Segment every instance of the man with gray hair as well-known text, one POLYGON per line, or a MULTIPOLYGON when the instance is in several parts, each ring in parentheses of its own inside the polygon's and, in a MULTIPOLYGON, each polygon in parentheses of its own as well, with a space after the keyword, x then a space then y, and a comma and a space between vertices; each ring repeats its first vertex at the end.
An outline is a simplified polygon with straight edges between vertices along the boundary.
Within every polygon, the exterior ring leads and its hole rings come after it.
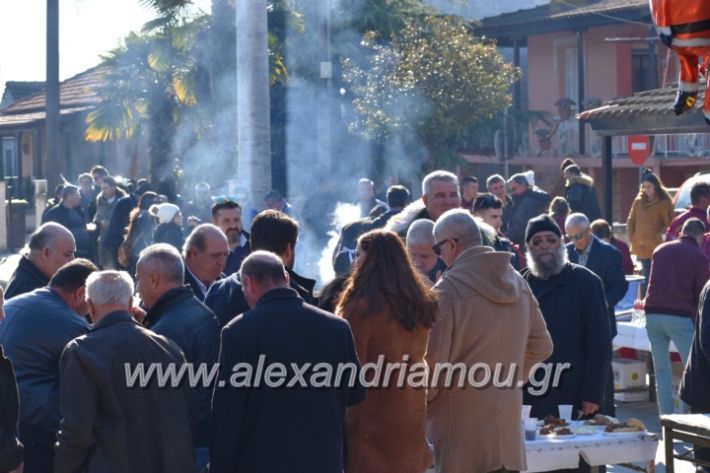
POLYGON ((446 211, 460 207, 461 199, 458 179, 456 175, 450 172, 442 170, 432 172, 425 176, 422 182, 422 198, 410 204, 387 222, 385 229, 394 231, 404 239, 409 227, 415 220, 426 219, 435 221, 446 211))
POLYGON ((522 380, 527 380, 531 367, 547 358, 552 351, 552 344, 536 301, 522 277, 510 264, 511 254, 496 251, 481 244, 481 234, 474 218, 467 210, 458 209, 445 212, 437 221, 433 230, 436 243, 433 248, 449 267, 434 287, 441 315, 429 336, 427 359, 430 368, 463 364, 468 369, 483 362, 492 370, 500 366, 515 372, 510 385, 500 386, 489 384, 485 387, 433 385, 428 394, 428 432, 434 448, 437 473, 464 471, 490 472, 499 471, 521 471, 527 469, 520 414, 522 406, 522 380))
POLYGON ((437 281, 446 268, 446 266, 433 250, 434 243, 435 243, 433 234, 434 222, 427 219, 421 219, 412 223, 408 230, 405 243, 407 251, 415 267, 433 283, 437 281))
POLYGON ((195 295, 200 301, 204 300, 211 285, 216 281, 225 277, 223 273, 230 251, 227 237, 220 228, 212 224, 203 224, 194 228, 185 241, 183 248, 183 254, 185 265, 185 284, 191 287, 195 295))
POLYGON ((513 203, 507 215, 507 236, 522 249, 525 247, 525 231, 529 220, 546 212, 547 206, 549 202, 549 195, 545 192, 531 184, 526 173, 519 173, 514 175, 508 180, 508 184, 512 197, 513 203))
POLYGON ((245 259, 239 273, 246 299, 251 309, 231 320, 222 331, 219 380, 213 396, 210 447, 210 473, 254 472, 258 471, 279 472, 292 471, 343 472, 343 429, 346 408, 362 401, 365 393, 359 383, 349 384, 349 375, 332 378, 315 386, 316 373, 323 373, 322 366, 334 373, 347 366, 359 373, 359 364, 350 327, 344 319, 306 303, 289 284, 289 275, 281 259, 272 253, 257 249, 245 259), (258 374, 263 360, 267 362, 264 379, 250 377, 249 385, 240 387, 228 383, 235 375, 234 367, 247 365, 258 374), (305 369, 303 381, 292 384, 295 370, 305 369))
MULTIPOLYGON (((567 250, 570 262, 586 267, 600 278, 604 287, 610 330, 612 340, 617 334, 615 307, 625 296, 628 286, 623 269, 621 254, 615 247, 599 239, 592 233, 590 221, 584 213, 572 213, 566 218, 565 229, 570 243, 567 244, 567 250)), ((610 416, 615 416, 613 374, 609 366, 609 372, 602 409, 603 413, 610 416)))
POLYGON ((192 394, 186 386, 163 385, 151 379, 145 386, 136 387, 127 372, 155 366, 165 372, 171 364, 177 372, 186 360, 176 344, 140 326, 131 315, 132 307, 133 282, 126 272, 104 271, 92 274, 87 280, 86 297, 93 326, 88 333, 69 342, 60 359, 61 422, 56 437, 54 465, 54 473, 71 473, 79 471, 98 473, 107 471, 126 472, 195 473, 192 445, 194 418, 191 406, 192 394))
POLYGON ((530 220, 526 232, 528 268, 522 273, 539 303, 554 345, 554 352, 546 362, 569 367, 561 375, 556 386, 549 386, 545 392, 535 392, 528 390, 525 394, 526 404, 532 405, 532 417, 541 418, 550 415, 559 416, 558 405, 573 405, 573 414, 582 411, 584 416, 596 413, 602 404, 611 358, 611 342, 609 318, 603 285, 599 277, 585 267, 569 262, 561 231, 553 219, 546 213, 530 220))
POLYGON ((57 270, 66 263, 74 259, 76 250, 75 240, 71 232, 58 223, 50 222, 42 225, 30 236, 28 253, 21 257, 18 266, 10 278, 5 295, 6 300, 45 286, 57 270))
MULTIPOLYGON (((144 326, 176 343, 182 350, 188 362, 196 366, 204 365, 210 367, 217 362, 220 332, 219 323, 214 313, 195 297, 190 287, 183 285, 184 269, 182 258, 175 248, 168 244, 154 244, 142 251, 136 266, 136 276, 137 288, 147 313, 143 320, 144 326)), ((201 386, 195 389, 199 400, 199 428, 195 443, 197 466, 197 471, 209 462, 208 443, 208 421, 211 397, 212 386, 201 386)))

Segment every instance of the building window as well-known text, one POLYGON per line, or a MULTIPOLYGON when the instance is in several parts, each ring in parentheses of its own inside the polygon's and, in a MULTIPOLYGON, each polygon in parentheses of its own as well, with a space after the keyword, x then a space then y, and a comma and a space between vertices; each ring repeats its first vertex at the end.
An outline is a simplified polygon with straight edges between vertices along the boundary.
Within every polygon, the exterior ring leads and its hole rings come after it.
POLYGON ((651 65, 651 58, 647 49, 642 49, 640 50, 633 50, 631 58, 632 66, 632 91, 633 93, 650 90, 652 86, 651 74, 655 73, 651 65))
POLYGON ((17 149, 15 138, 13 137, 2 137, 2 162, 5 177, 18 177, 18 172, 17 149))

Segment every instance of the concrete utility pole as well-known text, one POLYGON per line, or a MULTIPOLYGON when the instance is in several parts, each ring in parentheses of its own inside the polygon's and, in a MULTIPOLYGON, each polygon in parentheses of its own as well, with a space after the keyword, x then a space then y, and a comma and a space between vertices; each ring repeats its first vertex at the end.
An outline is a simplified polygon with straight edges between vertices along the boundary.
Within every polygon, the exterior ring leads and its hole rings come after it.
POLYGON ((62 169, 60 159, 60 111, 59 88, 59 9, 58 0, 47 0, 46 47, 46 85, 45 89, 46 105, 45 134, 45 176, 49 181, 50 189, 54 187, 59 182, 62 169))

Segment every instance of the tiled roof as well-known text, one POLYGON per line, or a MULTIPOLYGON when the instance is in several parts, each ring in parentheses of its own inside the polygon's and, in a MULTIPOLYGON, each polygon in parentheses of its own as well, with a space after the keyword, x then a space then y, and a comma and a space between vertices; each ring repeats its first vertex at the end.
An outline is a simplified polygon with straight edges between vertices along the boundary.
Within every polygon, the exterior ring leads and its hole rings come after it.
MULTIPOLYGON (((64 81, 60 83, 60 108, 72 108, 89 105, 95 105, 101 100, 96 91, 97 87, 103 83, 108 70, 106 66, 97 66, 64 81)), ((45 110, 45 92, 41 91, 15 102, 7 108, 2 111, 2 115, 23 113, 24 114, 45 110)))
POLYGON ((17 101, 44 89, 44 82, 30 81, 7 81, 5 85, 5 93, 10 93, 15 101, 17 101))
MULTIPOLYGON (((23 113, 3 115, 0 114, 0 128, 21 126, 41 121, 45 119, 45 114, 44 110, 39 112, 27 113, 23 113)), ((66 108, 62 108, 59 115, 69 115, 71 114, 89 110, 93 107, 88 106, 86 107, 66 108)))
POLYGON ((523 27, 520 33, 524 35, 524 30, 536 24, 544 24, 549 27, 559 25, 559 29, 565 29, 565 23, 571 20, 584 19, 585 17, 611 24, 621 21, 613 15, 632 12, 637 13, 644 17, 648 16, 648 21, 650 26, 650 16, 648 0, 553 0, 548 4, 539 6, 534 8, 522 10, 484 19, 477 30, 484 34, 495 36, 497 31, 507 30, 517 26, 523 27))
MULTIPOLYGON (((579 119, 585 121, 607 118, 628 118, 653 115, 674 115, 673 106, 677 89, 677 84, 666 87, 637 93, 630 97, 614 99, 604 102, 600 107, 588 110, 577 115, 579 119)), ((695 108, 685 113, 688 114, 701 114, 702 108, 702 104, 705 92, 705 87, 701 86, 697 102, 695 108)))
POLYGON ((599 107, 585 111, 577 115, 580 120, 590 123, 593 130, 602 135, 618 136, 623 135, 653 135, 668 134, 709 133, 710 129, 706 123, 702 112, 705 87, 701 86, 696 103, 694 108, 678 116, 674 113, 673 109, 676 93, 676 85, 638 93, 630 97, 615 99, 605 102, 599 107))

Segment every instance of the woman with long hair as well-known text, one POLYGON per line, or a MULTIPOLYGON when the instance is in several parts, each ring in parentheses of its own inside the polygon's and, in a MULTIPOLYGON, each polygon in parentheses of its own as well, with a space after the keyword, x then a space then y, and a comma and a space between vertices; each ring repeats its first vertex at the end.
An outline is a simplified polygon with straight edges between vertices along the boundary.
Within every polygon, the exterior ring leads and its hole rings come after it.
MULTIPOLYGON (((361 363, 377 362, 382 356, 384 363, 402 363, 402 369, 406 371, 415 363, 424 363, 429 332, 436 319, 437 305, 435 297, 422 276, 412 265, 402 242, 394 232, 383 230, 373 230, 361 236, 358 241, 356 260, 336 311, 350 323, 361 363)), ((348 410, 346 421, 347 455, 347 473, 422 473, 431 465, 432 455, 426 439, 426 389, 397 384, 394 375, 388 386, 380 385, 369 389, 364 402, 348 410)))
POLYGON ((642 264, 644 276, 648 279, 653 251, 663 242, 663 236, 673 216, 673 207, 672 198, 658 177, 649 170, 644 173, 641 180, 640 191, 633 203, 627 222, 627 234, 631 247, 631 253, 637 256, 642 264))
POLYGON ((147 191, 140 195, 137 206, 131 211, 124 241, 125 248, 128 252, 128 267, 131 275, 135 274, 135 267, 141 251, 153 243, 153 229, 154 225, 153 218, 149 212, 150 207, 158 202, 158 194, 151 191, 147 191))
MULTIPOLYGON (((563 197, 558 196, 553 198, 550 204, 548 211, 548 215, 553 218, 560 228, 561 229, 565 229, 565 223, 566 219, 570 212, 570 208, 567 200, 563 197)), ((565 242, 569 240, 565 238, 565 242)))

